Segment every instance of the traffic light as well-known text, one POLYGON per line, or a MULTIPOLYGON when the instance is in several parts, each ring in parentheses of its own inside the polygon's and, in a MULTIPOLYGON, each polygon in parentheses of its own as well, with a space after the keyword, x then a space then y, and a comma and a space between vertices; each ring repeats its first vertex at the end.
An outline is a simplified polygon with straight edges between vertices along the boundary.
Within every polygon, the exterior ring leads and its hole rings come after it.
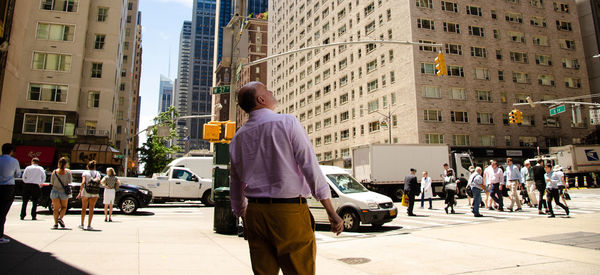
POLYGON ((509 124, 515 124, 516 122, 515 110, 513 110, 509 112, 509 124))
POLYGON ((212 141, 220 140, 219 139, 221 131, 221 125, 219 124, 214 124, 210 122, 209 123, 205 123, 203 126, 203 135, 202 139, 212 141))
POLYGON ((224 139, 226 140, 230 140, 234 137, 236 130, 236 123, 231 121, 228 121, 224 123, 225 130, 224 133, 224 139))
POLYGON ((447 75, 447 70, 445 60, 443 53, 438 53, 437 57, 435 59, 435 66, 437 75, 440 76, 447 75))
POLYGON ((514 111, 513 109, 514 115, 515 123, 520 124, 523 122, 523 113, 520 111, 516 109, 514 111))

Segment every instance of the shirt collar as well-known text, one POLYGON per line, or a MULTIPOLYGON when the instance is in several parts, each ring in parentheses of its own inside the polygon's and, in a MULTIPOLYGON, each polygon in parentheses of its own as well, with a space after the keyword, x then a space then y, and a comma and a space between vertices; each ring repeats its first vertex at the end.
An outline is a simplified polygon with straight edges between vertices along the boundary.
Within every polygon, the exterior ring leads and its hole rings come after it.
POLYGON ((265 115, 270 114, 274 114, 275 112, 270 109, 266 108, 261 108, 250 112, 249 115, 250 119, 256 118, 256 117, 265 115))

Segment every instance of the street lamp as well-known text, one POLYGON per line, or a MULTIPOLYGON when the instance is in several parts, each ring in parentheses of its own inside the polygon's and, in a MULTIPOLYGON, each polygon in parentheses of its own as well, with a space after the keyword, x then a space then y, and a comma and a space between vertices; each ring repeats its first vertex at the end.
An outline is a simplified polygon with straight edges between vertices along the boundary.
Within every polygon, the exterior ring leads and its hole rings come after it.
MULTIPOLYGON (((397 108, 392 111, 391 107, 393 105, 389 104, 388 103, 387 114, 381 112, 377 110, 373 111, 384 117, 386 119, 383 121, 387 121, 388 133, 388 144, 392 144, 392 133, 391 129, 392 125, 392 116, 394 113, 396 111, 402 106, 406 105, 403 103, 404 104, 400 104, 397 108)), ((359 110, 364 110, 369 111, 367 108, 362 108, 359 110)))
MULTIPOLYGON (((148 132, 152 129, 151 128, 155 126, 160 125, 160 122, 159 124, 155 124, 151 125, 132 136, 129 136, 129 132, 128 131, 127 144, 125 154, 124 163, 125 161, 124 173, 125 171, 125 177, 127 177, 128 171, 128 158, 130 142, 131 142, 133 138, 144 132, 148 132)), ((214 117, 213 113, 208 115, 195 115, 176 117, 172 119, 167 121, 167 122, 172 121, 176 121, 181 119, 200 118, 210 118, 214 117)))

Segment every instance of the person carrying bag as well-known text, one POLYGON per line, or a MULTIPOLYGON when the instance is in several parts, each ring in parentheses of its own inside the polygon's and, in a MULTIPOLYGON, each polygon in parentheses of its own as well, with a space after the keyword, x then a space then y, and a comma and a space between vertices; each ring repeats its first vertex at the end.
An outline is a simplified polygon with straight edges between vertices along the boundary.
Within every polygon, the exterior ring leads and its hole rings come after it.
POLYGON ((87 164, 88 171, 84 172, 82 176, 82 181, 79 194, 77 198, 82 200, 81 219, 81 223, 78 228, 82 229, 92 231, 94 230, 91 225, 94 213, 94 207, 99 197, 100 187, 100 178, 101 174, 96 170, 96 161, 92 160, 87 164), (84 224, 86 213, 86 208, 89 208, 89 213, 88 224, 87 228, 84 228, 84 224))

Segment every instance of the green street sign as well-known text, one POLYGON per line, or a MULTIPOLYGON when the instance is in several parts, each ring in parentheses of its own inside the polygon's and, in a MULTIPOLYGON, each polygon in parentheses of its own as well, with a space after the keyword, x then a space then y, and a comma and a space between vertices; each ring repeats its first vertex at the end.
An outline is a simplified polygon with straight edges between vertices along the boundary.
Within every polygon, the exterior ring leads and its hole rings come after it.
POLYGON ((566 111, 565 105, 561 105, 550 109, 549 111, 551 116, 553 116, 562 113, 566 111))
POLYGON ((215 95, 218 94, 225 94, 230 92, 230 86, 228 85, 224 86, 211 87, 211 94, 215 95))

